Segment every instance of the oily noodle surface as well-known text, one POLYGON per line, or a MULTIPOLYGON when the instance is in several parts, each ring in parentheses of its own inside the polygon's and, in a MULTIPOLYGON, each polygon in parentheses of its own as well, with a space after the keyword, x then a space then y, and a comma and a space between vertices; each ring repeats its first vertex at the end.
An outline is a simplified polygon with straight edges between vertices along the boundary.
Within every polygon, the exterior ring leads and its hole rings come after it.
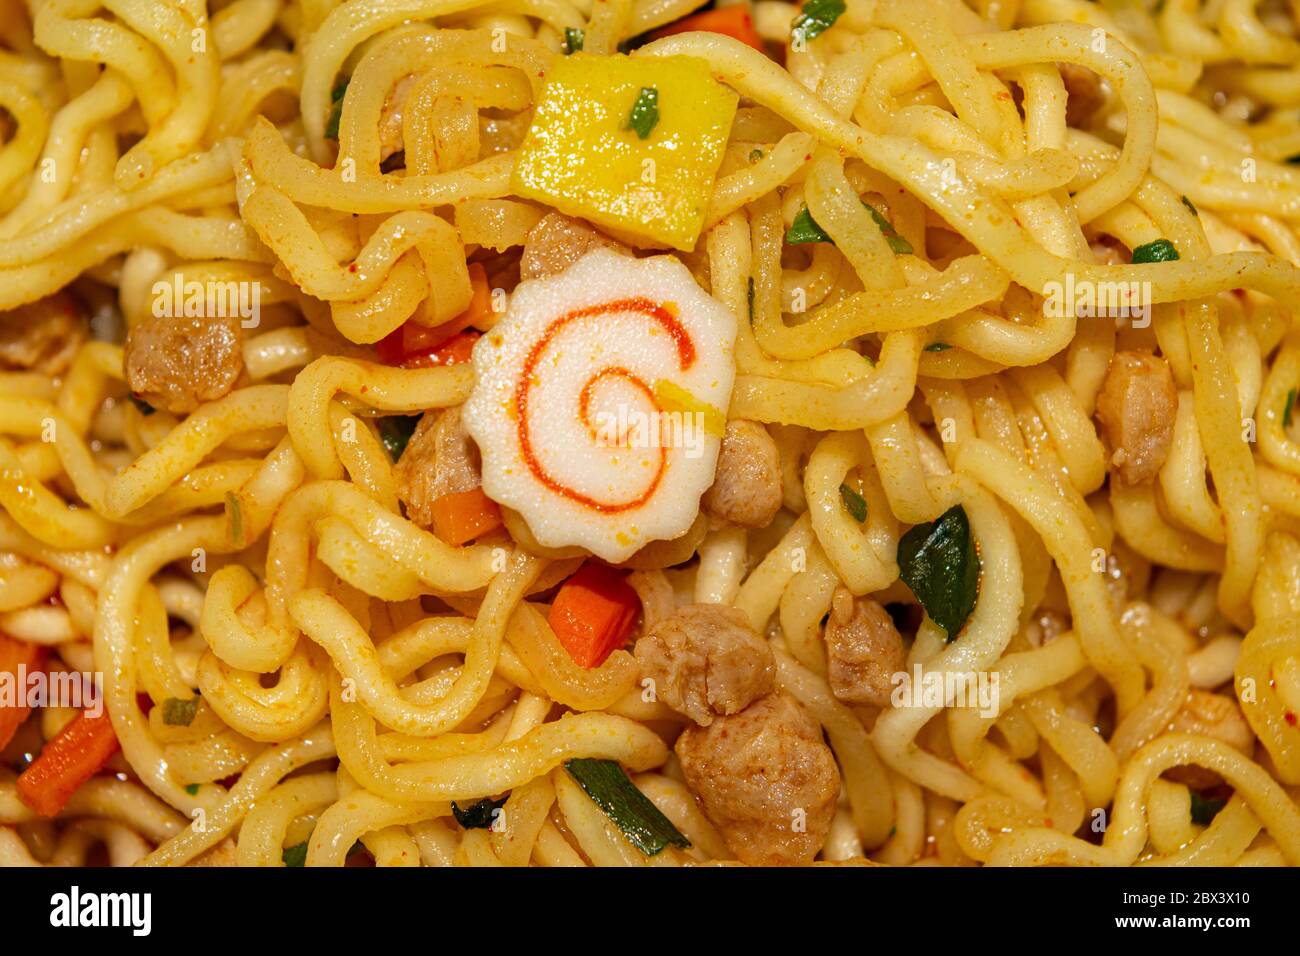
MULTIPOLYGON (((726 36, 686 32, 639 46, 633 57, 697 56, 743 98, 698 246, 682 260, 740 320, 731 416, 767 423, 782 452, 785 509, 767 530, 720 529, 641 556, 683 595, 708 595, 741 608, 777 648, 778 683, 823 725, 843 777, 841 806, 820 859, 953 864, 1300 864, 1300 446, 1283 413, 1300 378, 1300 166, 1300 30, 1282 4, 1063 0, 852 0, 834 28, 781 64, 726 36), (831 696, 819 627, 837 583, 885 602, 914 602, 895 563, 899 534, 960 502, 978 539, 984 575, 972 620, 952 644, 927 620, 909 649, 908 667, 998 674, 1000 713, 939 705, 870 711, 831 696), (1179 389, 1175 443, 1155 484, 1110 483, 1093 413, 1110 357, 1122 347, 1159 351, 1179 389), (1039 296, 1069 276, 1074 283, 1149 282, 1150 327, 1045 314, 1039 296), (1209 736, 1167 731, 1190 689, 1232 688, 1258 740, 1251 757, 1209 736), (1061 64, 1093 71, 1114 100, 1090 133, 1068 126, 1061 64), (1232 796, 1207 828, 1192 822, 1187 789, 1161 775, 1186 764, 1216 772, 1232 796), (1180 259, 1130 266, 1101 254, 1100 237, 1131 248, 1165 237, 1180 259), (836 243, 783 248, 784 231, 803 204, 836 243), (857 197, 881 201, 917 256, 896 256, 857 197), (837 505, 846 480, 868 501, 863 525, 837 505)), ((358 838, 379 864, 676 864, 731 856, 684 786, 665 740, 682 718, 642 697, 635 660, 622 650, 591 671, 573 666, 547 624, 542 598, 577 562, 530 553, 505 534, 454 548, 404 518, 373 418, 462 404, 474 383, 469 366, 402 370, 373 363, 372 344, 413 314, 429 325, 459 314, 471 299, 467 259, 518 246, 543 209, 510 196, 511 169, 533 105, 571 27, 597 55, 692 11, 691 0, 348 0, 0 1, 0 103, 10 120, 0 164, 0 309, 93 279, 128 327, 147 316, 157 280, 257 282, 263 316, 242 342, 246 372, 232 392, 185 417, 140 414, 126 399, 122 348, 106 335, 84 344, 63 377, 0 372, 0 631, 52 648, 51 667, 99 672, 122 755, 46 824, 19 801, 11 769, 0 769, 0 863, 86 862, 101 844, 113 863, 183 864, 216 847, 246 865, 280 865, 282 848, 308 840, 307 865, 340 865, 358 838), (694 844, 648 858, 625 841, 561 768, 572 757, 617 759, 694 844), (407 77, 403 169, 386 171, 381 136, 388 93, 407 77), (449 806, 511 791, 499 831, 459 829, 449 806), (199 690, 203 702, 191 726, 167 726, 160 704, 199 690), (336 84, 349 74, 336 140, 326 135, 336 84)), ((795 6, 767 0, 754 13, 773 50, 787 41, 795 6)), ((46 708, 30 751, 71 716, 46 708)))

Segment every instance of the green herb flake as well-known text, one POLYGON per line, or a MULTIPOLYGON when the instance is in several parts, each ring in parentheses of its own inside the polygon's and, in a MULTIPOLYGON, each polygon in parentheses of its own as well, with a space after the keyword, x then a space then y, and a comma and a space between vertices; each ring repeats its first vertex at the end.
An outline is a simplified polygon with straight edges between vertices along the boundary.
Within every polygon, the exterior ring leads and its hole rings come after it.
POLYGON ((1200 216, 1197 208, 1187 195, 1181 195, 1181 203, 1195 216, 1200 216))
POLYGON ((749 162, 754 163, 760 161, 764 155, 763 150, 759 148, 754 148, 749 154, 749 162))
POLYGON ((867 517, 867 503, 864 497, 855 490, 846 484, 842 483, 839 487, 839 492, 845 508, 852 517, 860 524, 865 522, 867 517))
POLYGON ((577 28, 566 27, 564 31, 566 54, 571 54, 582 50, 585 42, 585 34, 584 30, 577 28))
POLYGON ((282 860, 286 867, 304 867, 308 851, 308 842, 305 841, 283 849, 282 854, 282 860))
POLYGON ((400 415, 380 418, 377 422, 377 426, 382 444, 393 462, 397 462, 405 450, 421 416, 404 416, 400 415))
POLYGON ((1161 238, 1134 248, 1131 260, 1133 264, 1142 264, 1178 260, 1180 257, 1174 244, 1168 239, 1161 238))
POLYGON ((163 702, 163 722, 170 726, 190 726, 196 716, 199 697, 193 697, 188 699, 168 698, 163 702))
POLYGON ((187 793, 192 796, 197 795, 200 785, 197 783, 193 783, 188 785, 184 788, 187 793))
POLYGON ((913 254, 914 250, 910 243, 898 233, 890 222, 872 205, 864 202, 863 204, 881 231, 894 254, 913 254))
POLYGON ((129 398, 142 415, 147 416, 154 414, 157 410, 142 399, 133 394, 129 398))
POLYGON ((1191 805, 1191 819, 1194 823, 1204 826, 1209 825, 1226 804, 1226 799, 1207 798, 1194 791, 1190 791, 1191 805))
MULTIPOLYGON (((785 237, 786 243, 792 245, 814 242, 834 242, 814 219, 805 204, 797 213, 785 237)), ((889 221, 870 204, 862 203, 880 229, 891 249, 896 254, 912 254, 914 250, 910 243, 897 232, 889 221)))
POLYGON ((799 14, 792 22, 792 41, 796 46, 803 45, 812 40, 831 27, 846 10, 845 0, 806 0, 799 14))
POLYGON ((980 560, 965 511, 960 505, 955 505, 934 521, 918 525, 909 530, 898 543, 898 559, 901 578, 908 586, 934 622, 945 630, 949 641, 956 637, 975 607, 980 578, 980 560))
POLYGON ((1294 407, 1297 395, 1297 389, 1292 387, 1288 392, 1285 406, 1283 412, 1283 422, 1284 428, 1289 428, 1292 423, 1292 411, 1294 407))
POLYGON ((230 538, 233 543, 240 544, 243 540, 243 524, 242 505, 238 496, 232 492, 227 492, 225 498, 227 511, 229 515, 230 538))
POLYGON ((831 240, 828 234, 818 225, 805 205, 799 210, 785 236, 786 243, 792 245, 816 242, 830 242, 831 240))
POLYGON ((338 140, 343 99, 349 84, 350 80, 343 80, 333 88, 331 95, 332 106, 328 122, 325 131, 325 138, 338 140))
POLYGON ((628 117, 627 127, 635 131, 640 139, 644 140, 648 138, 659 120, 658 92, 656 87, 642 87, 628 117))
POLYGON ((499 811, 508 800, 508 795, 495 802, 490 798, 483 798, 467 808, 462 809, 455 801, 451 803, 452 812, 458 824, 464 829, 490 829, 495 822, 499 811))
POLYGON ((942 342, 935 342, 929 344, 924 347, 924 351, 929 352, 944 352, 952 347, 950 344, 942 342))
POLYGON ((574 758, 565 762, 565 769, 591 799, 619 828, 631 843, 650 856, 656 855, 669 845, 685 848, 691 846, 690 842, 658 808, 634 785, 621 766, 615 761, 590 758, 574 758))
POLYGON ((754 277, 750 276, 747 281, 747 294, 748 314, 750 323, 752 324, 754 317, 755 291, 754 277))

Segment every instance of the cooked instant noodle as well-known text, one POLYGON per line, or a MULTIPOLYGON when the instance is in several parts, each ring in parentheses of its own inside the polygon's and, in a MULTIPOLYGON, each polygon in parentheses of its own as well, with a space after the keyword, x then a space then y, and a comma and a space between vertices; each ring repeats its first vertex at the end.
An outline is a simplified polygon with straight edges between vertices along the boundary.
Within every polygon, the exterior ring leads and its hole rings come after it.
POLYGON ((1300 12, 1283 0, 740 0, 218 0, 0 0, 0 863, 290 866, 775 864, 1300 865, 1300 330, 1300 12))

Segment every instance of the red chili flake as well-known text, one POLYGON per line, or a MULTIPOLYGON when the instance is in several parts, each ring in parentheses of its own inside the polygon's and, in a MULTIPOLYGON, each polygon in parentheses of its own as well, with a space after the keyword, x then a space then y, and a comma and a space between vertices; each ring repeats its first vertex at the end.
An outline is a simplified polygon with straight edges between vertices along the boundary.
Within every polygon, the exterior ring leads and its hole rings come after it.
POLYGON ((349 272, 353 273, 357 273, 357 266, 355 262, 349 265, 349 272))
POLYGON ((1297 725, 1297 717, 1295 713, 1291 711, 1286 711, 1284 717, 1284 718, 1289 725, 1293 727, 1297 725))

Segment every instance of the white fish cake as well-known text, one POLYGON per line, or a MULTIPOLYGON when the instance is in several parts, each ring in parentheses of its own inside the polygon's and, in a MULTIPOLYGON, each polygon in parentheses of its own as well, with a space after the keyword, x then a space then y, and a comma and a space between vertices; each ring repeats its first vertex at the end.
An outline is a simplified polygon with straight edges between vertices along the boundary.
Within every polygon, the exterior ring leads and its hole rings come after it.
POLYGON ((473 357, 478 382, 464 408, 464 423, 482 452, 483 489, 490 498, 520 513, 539 543, 547 547, 581 546, 609 562, 623 561, 648 542, 683 535, 697 516, 700 497, 713 481, 723 423, 733 387, 736 322, 732 313, 700 288, 684 265, 670 255, 634 259, 596 248, 557 276, 521 283, 512 295, 507 315, 475 345, 473 357))

